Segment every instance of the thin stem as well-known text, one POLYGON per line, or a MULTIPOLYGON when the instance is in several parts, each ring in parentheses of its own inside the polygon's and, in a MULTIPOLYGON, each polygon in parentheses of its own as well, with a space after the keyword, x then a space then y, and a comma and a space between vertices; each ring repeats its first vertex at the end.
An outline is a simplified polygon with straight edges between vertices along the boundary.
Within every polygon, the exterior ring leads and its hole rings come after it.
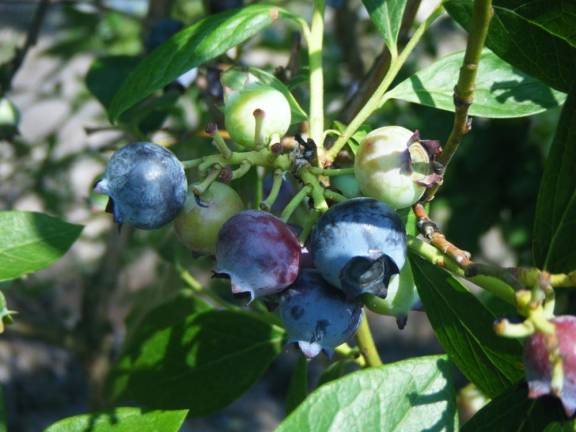
POLYGON ((368 367, 376 367, 384 365, 378 353, 369 325, 366 313, 363 311, 360 325, 356 334, 356 340, 361 352, 365 359, 368 367))
POLYGON ((334 191, 325 188, 324 193, 325 198, 336 202, 343 202, 348 200, 349 199, 345 196, 334 191))
POLYGON ((358 349, 350 347, 347 343, 345 343, 335 348, 335 353, 344 358, 350 359, 356 362, 362 368, 366 367, 366 361, 364 357, 360 353, 358 349))
POLYGON ((311 195, 315 209, 322 212, 328 210, 328 205, 324 197, 324 188, 319 182, 317 177, 308 171, 308 167, 304 167, 300 170, 299 174, 304 184, 311 186, 311 195))
POLYGON ((37 42, 40 31, 49 6, 50 0, 41 0, 37 7, 29 29, 23 46, 17 50, 15 55, 11 62, 5 67, 6 72, 0 84, 0 96, 6 94, 11 88, 13 79, 23 63, 28 52, 37 42))
POLYGON ((208 298, 216 305, 229 310, 239 310, 242 309, 226 301, 210 290, 203 287, 192 274, 191 274, 178 263, 176 265, 176 269, 181 278, 192 291, 197 294, 204 296, 208 298))
POLYGON ((442 7, 438 6, 432 13, 418 28, 398 57, 392 61, 389 69, 378 87, 363 107, 349 124, 342 135, 336 141, 326 154, 326 159, 329 163, 334 160, 340 151, 358 129, 375 111, 381 107, 384 96, 389 87, 407 59, 427 29, 442 12, 442 7))
POLYGON ((271 209, 275 202, 277 198, 281 188, 283 180, 283 174, 282 170, 275 170, 273 180, 272 186, 268 196, 265 200, 260 203, 260 209, 267 211, 271 209))
POLYGON ((350 175, 354 175, 354 167, 342 168, 326 168, 326 169, 318 167, 310 167, 309 170, 310 173, 320 176, 329 176, 350 175))
POLYGON ((224 158, 225 159, 230 159, 232 152, 224 140, 217 127, 216 124, 211 124, 206 128, 206 132, 213 137, 213 143, 224 158))
POLYGON ((243 161, 238 168, 232 171, 232 179, 235 180, 240 178, 247 174, 250 169, 252 166, 250 162, 248 161, 243 161))
POLYGON ((308 44, 308 50, 310 74, 310 107, 309 111, 310 131, 310 136, 318 146, 319 152, 322 152, 323 148, 322 138, 324 130, 324 88, 322 58, 324 25, 324 18, 325 0, 313 0, 313 13, 312 17, 310 38, 308 44))
POLYGON ((281 214, 281 218, 284 222, 288 222, 291 216, 296 209, 304 199, 310 193, 312 189, 310 185, 306 185, 301 188, 299 192, 293 197, 283 210, 281 214))
POLYGON ((202 195, 219 176, 222 168, 214 168, 202 182, 196 184, 191 187, 194 194, 198 195, 202 195))
MULTIPOLYGON (((451 161, 463 138, 470 130, 468 111, 474 100, 475 82, 480 59, 491 19, 493 15, 492 0, 475 0, 471 25, 464 58, 457 83, 454 89, 454 100, 455 110, 453 128, 440 156, 438 161, 446 167, 451 161)), ((441 185, 436 185, 426 193, 426 200, 432 200, 441 185)))
POLYGON ((298 238, 300 244, 304 245, 308 237, 320 215, 321 214, 317 211, 312 210, 309 214, 302 228, 302 230, 298 238))

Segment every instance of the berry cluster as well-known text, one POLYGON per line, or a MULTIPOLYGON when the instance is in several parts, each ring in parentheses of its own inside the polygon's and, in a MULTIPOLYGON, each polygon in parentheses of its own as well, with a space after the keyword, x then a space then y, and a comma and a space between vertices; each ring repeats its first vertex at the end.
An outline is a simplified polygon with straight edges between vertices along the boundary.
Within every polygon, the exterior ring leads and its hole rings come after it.
MULTIPOLYGON (((377 134, 370 134, 361 146, 363 160, 347 172, 356 172, 354 180, 367 196, 348 199, 337 193, 332 194, 343 199, 330 199, 329 186, 320 182, 318 174, 311 174, 315 143, 297 136, 297 144, 288 152, 278 149, 291 123, 291 105, 281 91, 262 83, 252 83, 226 95, 225 124, 231 138, 245 153, 233 153, 214 127, 209 128, 223 161, 240 164, 242 168, 226 170, 221 161, 208 156, 195 165, 207 178, 188 187, 182 163, 168 150, 155 144, 141 142, 128 145, 114 153, 104 175, 94 189, 110 197, 109 208, 118 224, 127 223, 143 229, 154 229, 173 221, 177 236, 192 252, 216 256, 214 272, 230 279, 233 294, 249 294, 251 300, 263 298, 270 304, 277 304, 280 316, 288 332, 289 341, 297 344, 306 356, 313 357, 323 350, 328 355, 357 331, 362 315, 362 299, 366 296, 376 296, 389 302, 391 315, 404 315, 414 302, 413 282, 402 283, 400 272, 406 261, 406 238, 404 225, 394 209, 412 204, 404 196, 401 203, 390 201, 361 176, 364 171, 376 168, 375 176, 389 170, 388 179, 400 174, 403 188, 409 175, 402 169, 412 165, 413 145, 421 145, 413 133, 402 135, 404 154, 394 159, 380 153, 374 156, 382 160, 370 168, 370 149, 377 134), (258 210, 247 210, 239 194, 226 181, 244 174, 251 166, 249 157, 256 158, 255 164, 275 169, 272 184, 268 186, 269 194, 258 210), (301 190, 284 204, 281 219, 268 211, 273 208, 290 172, 300 181, 301 190), (294 201, 303 191, 311 197, 309 204, 312 209, 299 228, 287 223, 295 207, 301 207, 302 202, 294 201), (402 167, 390 167, 395 162, 402 163, 402 167), (246 159, 233 158, 239 154, 246 159)), ((419 197, 417 193, 411 193, 414 203, 419 197)), ((425 177, 418 176, 414 183, 425 177)))

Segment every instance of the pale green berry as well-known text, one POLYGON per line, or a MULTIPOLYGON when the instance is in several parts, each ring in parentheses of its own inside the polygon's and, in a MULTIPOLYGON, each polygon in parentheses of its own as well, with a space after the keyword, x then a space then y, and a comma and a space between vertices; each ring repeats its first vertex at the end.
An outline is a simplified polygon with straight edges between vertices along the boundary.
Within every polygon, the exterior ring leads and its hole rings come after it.
POLYGON ((253 148, 257 146, 256 135, 256 119, 254 115, 255 111, 260 110, 263 114, 261 135, 262 145, 269 145, 273 137, 280 138, 286 134, 291 122, 291 112, 289 103, 284 95, 276 89, 270 86, 258 83, 250 84, 228 96, 225 106, 225 126, 232 140, 239 145, 248 148, 253 148))

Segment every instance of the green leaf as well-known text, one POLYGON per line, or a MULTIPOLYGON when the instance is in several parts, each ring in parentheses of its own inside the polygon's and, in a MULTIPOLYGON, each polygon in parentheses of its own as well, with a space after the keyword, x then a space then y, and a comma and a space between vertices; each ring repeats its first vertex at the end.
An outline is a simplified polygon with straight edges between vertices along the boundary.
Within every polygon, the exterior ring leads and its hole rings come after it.
POLYGON ((405 0, 362 0, 371 18, 379 32, 383 37, 386 44, 390 51, 396 53, 397 51, 397 42, 398 34, 400 29, 404 11, 407 1, 405 0))
POLYGON ((496 0, 495 4, 512 10, 519 15, 557 37, 565 40, 572 45, 576 47, 576 3, 572 0, 557 0, 553 1, 541 0, 496 0))
POLYGON ((350 359, 343 359, 336 361, 332 362, 322 373, 319 379, 318 383, 318 387, 327 383, 333 381, 346 375, 359 369, 358 363, 354 360, 350 359))
POLYGON ((521 344, 517 341, 500 337, 495 334, 492 328, 495 316, 489 311, 452 275, 417 256, 410 256, 415 281, 425 310, 440 343, 461 372, 483 392, 490 397, 494 397, 502 393, 523 377, 521 344))
POLYGON ((562 272, 571 271, 576 268, 576 249, 573 242, 576 237, 576 128, 576 91, 569 96, 563 109, 556 132, 556 135, 546 162, 538 196, 535 215, 533 252, 536 265, 552 272, 562 272))
POLYGON ((493 400, 485 406, 462 426, 462 432, 496 432, 500 431, 529 432, 541 432, 552 421, 564 419, 563 409, 558 399, 548 397, 536 399, 529 399, 526 384, 515 386, 493 400))
POLYGON ((83 226, 68 223, 56 218, 41 213, 18 211, 6 211, 0 213, 0 281, 9 280, 45 268, 64 255, 81 233, 83 226))
POLYGON ((261 4, 254 4, 240 9, 236 9, 207 17, 179 32, 144 58, 126 79, 120 89, 113 98, 109 111, 109 115, 113 121, 117 120, 122 113, 135 104, 171 82, 184 73, 224 53, 229 49, 243 42, 269 25, 281 14, 288 14, 276 6, 261 4))
POLYGON ((288 389, 285 404, 286 414, 290 413, 305 399, 308 394, 308 360, 302 354, 298 359, 296 366, 294 369, 288 389))
MULTIPOLYGON (((489 50, 485 49, 482 54, 475 86, 474 103, 470 106, 470 115, 491 118, 503 118, 529 116, 559 106, 564 102, 566 95, 550 88, 541 82, 515 68, 501 59, 489 50)), ((458 52, 443 58, 405 80, 386 95, 390 97, 453 112, 454 108, 453 96, 455 81, 463 62, 464 52, 458 52)))
POLYGON ((186 417, 187 410, 171 411, 151 411, 138 408, 133 408, 123 407, 102 412, 85 414, 63 419, 49 426, 44 432, 161 432, 175 432, 179 431, 186 417))
POLYGON ((102 105, 107 110, 114 96, 119 89, 126 78, 136 66, 139 62, 140 58, 133 56, 127 56, 106 56, 95 59, 91 65, 86 76, 85 80, 87 88, 92 94, 102 105))
POLYGON ((189 408, 190 416, 202 416, 222 408, 236 399, 252 386, 282 349, 284 331, 243 312, 219 311, 209 309, 205 303, 199 303, 192 298, 180 296, 149 312, 140 322, 112 373, 111 386, 111 395, 113 399, 123 398, 136 401, 146 406, 165 409, 189 408))
POLYGON ((565 422, 561 422, 563 423, 558 422, 550 423, 544 430, 544 432, 574 432, 576 429, 576 421, 569 421, 565 422))
MULTIPOLYGON (((494 14, 486 40, 486 46, 507 62, 560 91, 567 92, 576 80, 576 75, 574 71, 576 67, 576 49, 564 40, 556 37, 512 10, 495 5, 494 14)), ((465 28, 469 27, 471 19, 473 0, 448 0, 444 5, 449 14, 465 28)))
POLYGON ((238 67, 227 69, 222 75, 221 80, 224 85, 234 90, 239 90, 247 84, 254 82, 259 82, 273 87, 282 93, 286 98, 290 104, 292 117, 291 124, 300 123, 309 117, 285 84, 277 78, 271 73, 261 69, 253 67, 248 67, 244 68, 238 67))
POLYGON ((383 431, 420 432, 425 430, 434 431, 454 431, 456 427, 456 406, 449 362, 442 356, 431 356, 411 359, 375 368, 371 368, 356 372, 322 386, 317 389, 288 417, 281 424, 275 432, 318 432, 331 431, 338 432, 383 431))

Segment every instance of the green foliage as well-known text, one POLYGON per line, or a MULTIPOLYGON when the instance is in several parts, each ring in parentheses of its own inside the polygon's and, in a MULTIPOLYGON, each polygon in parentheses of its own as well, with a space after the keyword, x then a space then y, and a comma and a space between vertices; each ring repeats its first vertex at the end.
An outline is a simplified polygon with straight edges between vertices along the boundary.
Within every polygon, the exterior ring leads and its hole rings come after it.
POLYGON ((462 432, 498 432, 502 431, 531 432, 542 432, 550 422, 565 419, 559 400, 551 398, 529 399, 527 395, 527 389, 525 385, 519 385, 508 390, 483 407, 475 416, 463 425, 462 432))
POLYGON ((80 415, 63 419, 46 428, 44 432, 155 432, 178 432, 186 417, 187 410, 172 411, 146 410, 139 408, 127 408, 117 408, 107 411, 80 415))
MULTIPOLYGON (((553 35, 534 23, 523 17, 511 9, 495 5, 494 14, 486 41, 486 46, 507 62, 556 89, 565 92, 569 91, 576 78, 573 72, 576 61, 576 48, 564 40, 553 35)), ((471 19, 473 0, 450 0, 445 3, 445 7, 452 17, 464 27, 468 30, 471 19)))
POLYGON ((402 21, 403 14, 407 1, 405 0, 363 0, 363 3, 376 27, 383 37, 386 44, 390 51, 396 53, 397 51, 397 41, 398 35, 402 21))
POLYGON ((556 36, 565 40, 576 48, 576 34, 575 30, 576 10, 576 4, 571 0, 558 0, 550 2, 542 0, 495 0, 497 6, 508 8, 529 21, 539 26, 548 32, 556 36))
POLYGON ((497 336, 491 328, 496 317, 488 310, 452 275, 417 256, 413 255, 411 259, 414 276, 421 300, 440 343, 463 374, 483 392, 490 397, 494 397, 504 392, 512 385, 521 379, 523 375, 521 353, 521 345, 515 340, 510 340, 497 336))
MULTIPOLYGON (((501 59, 489 50, 485 49, 482 54, 475 86, 474 102, 470 108, 470 115, 488 118, 503 118, 529 116, 561 105, 565 99, 565 95, 548 87, 536 79, 515 68, 501 59)), ((453 92, 454 78, 458 73, 463 61, 464 52, 458 52, 443 58, 413 75, 390 91, 387 96, 454 112, 453 92)))
POLYGON ((572 93, 569 97, 564 107, 556 132, 555 138, 547 160, 539 192, 534 225, 534 238, 533 249, 536 265, 553 272, 567 272, 573 270, 576 266, 576 250, 573 245, 576 237, 576 184, 576 131, 574 127, 576 123, 576 93, 572 93))
POLYGON ((284 13, 279 7, 262 4, 255 4, 244 8, 225 12, 205 18, 175 35, 143 59, 126 80, 114 98, 109 109, 109 114, 112 120, 117 120, 122 113, 133 105, 174 80, 184 73, 224 53, 229 49, 241 43, 259 32, 274 21, 278 15, 284 13))
POLYGON ((278 428, 276 432, 373 431, 387 431, 420 432, 424 430, 445 431, 455 431, 457 426, 455 397, 452 382, 450 364, 444 357, 438 356, 416 358, 388 365, 356 372, 326 384, 314 391, 278 428))
POLYGON ((298 359, 297 363, 292 374, 286 397, 285 408, 286 414, 290 413, 308 396, 308 359, 301 355, 298 359))
POLYGON ((67 223, 59 219, 40 213, 17 211, 0 212, 0 237, 2 241, 0 248, 0 281, 13 279, 47 267, 66 253, 82 231, 82 226, 67 223))
POLYGON ((168 409, 189 409, 190 416, 202 416, 224 407, 242 395, 261 375, 281 350, 284 331, 244 312, 213 310, 205 304, 187 296, 179 296, 152 310, 140 320, 141 324, 131 336, 113 372, 111 385, 112 397, 137 401, 149 407, 168 409))

